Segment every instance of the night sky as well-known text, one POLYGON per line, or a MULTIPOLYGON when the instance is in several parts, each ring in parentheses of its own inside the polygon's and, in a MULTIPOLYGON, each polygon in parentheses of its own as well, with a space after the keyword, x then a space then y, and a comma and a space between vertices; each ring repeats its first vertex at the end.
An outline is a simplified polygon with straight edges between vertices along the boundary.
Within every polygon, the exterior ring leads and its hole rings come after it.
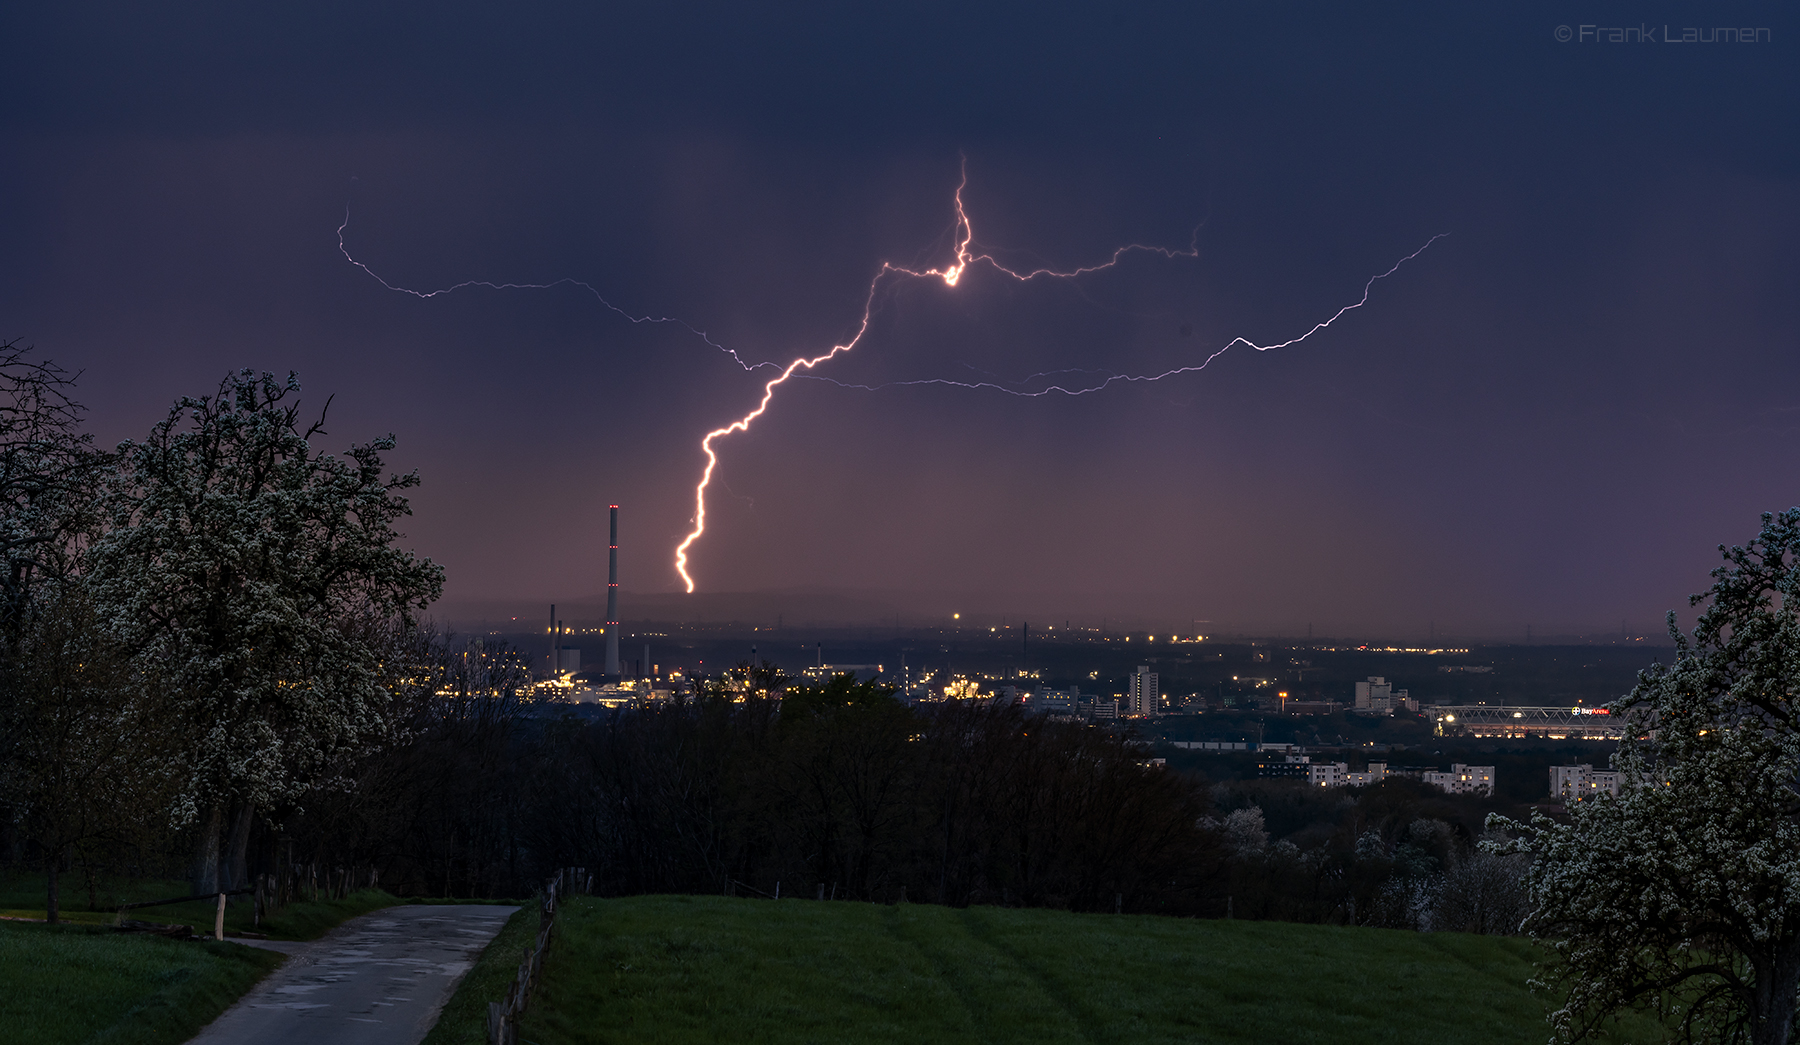
POLYGON ((500 602, 570 601, 603 591, 606 504, 623 504, 621 577, 628 592, 674 592, 673 548, 689 527, 701 434, 754 407, 763 380, 677 324, 633 324, 579 288, 495 291, 473 287, 427 300, 387 290, 338 251, 346 245, 385 280, 422 291, 473 281, 584 281, 631 316, 678 317, 753 363, 817 354, 851 336, 883 260, 919 268, 952 262, 953 198, 964 164, 976 246, 1015 266, 1063 269, 1103 261, 1127 242, 1197 249, 1197 258, 1129 256, 1080 281, 1015 282, 982 266, 951 289, 940 281, 892 281, 877 296, 867 337, 818 373, 845 384, 922 379, 1009 383, 1049 370, 1154 373, 1192 364, 1241 336, 1260 343, 1289 340, 1358 299, 1370 278, 1447 233, 1391 277, 1376 282, 1366 305, 1300 344, 1261 354, 1240 345, 1202 371, 1077 397, 892 384, 870 392, 819 381, 786 383, 749 434, 722 440, 707 535, 692 552, 703 594, 817 587, 882 593, 909 612, 1136 613, 1202 630, 1520 637, 1535 634, 1658 632, 1665 611, 1704 586, 1720 544, 1752 535, 1759 513, 1800 503, 1800 39, 1787 9, 1774 4, 1343 5, 8 4, 0 18, 0 330, 83 372, 80 395, 103 442, 143 435, 173 399, 209 391, 231 367, 299 371, 309 403, 333 394, 329 449, 393 431, 393 464, 422 471, 411 545, 448 570, 446 613, 500 602), (1686 27, 1767 27, 1760 42, 1666 44, 1686 27), (1630 24, 1626 43, 1579 31, 1630 24))

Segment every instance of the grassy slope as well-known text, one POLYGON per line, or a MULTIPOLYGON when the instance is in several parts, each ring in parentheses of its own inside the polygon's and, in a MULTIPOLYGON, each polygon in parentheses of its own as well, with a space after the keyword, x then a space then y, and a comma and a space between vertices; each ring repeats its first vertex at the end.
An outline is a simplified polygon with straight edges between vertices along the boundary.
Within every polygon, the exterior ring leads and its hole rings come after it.
POLYGON ((679 1045, 704 1042, 1115 1042, 1133 1045, 1198 1041, 1410 1045, 1517 1042, 1538 1045, 1547 1038, 1542 1005, 1524 987, 1533 955, 1523 940, 1282 924, 1004 910, 678 897, 571 901, 522 1037, 544 1045, 597 1041, 679 1045))
POLYGON ((230 944, 184 942, 77 927, 55 927, 0 922, 0 1039, 46 1045, 81 1043, 100 1045, 163 1045, 185 1041, 222 1011, 282 959, 281 955, 230 944))

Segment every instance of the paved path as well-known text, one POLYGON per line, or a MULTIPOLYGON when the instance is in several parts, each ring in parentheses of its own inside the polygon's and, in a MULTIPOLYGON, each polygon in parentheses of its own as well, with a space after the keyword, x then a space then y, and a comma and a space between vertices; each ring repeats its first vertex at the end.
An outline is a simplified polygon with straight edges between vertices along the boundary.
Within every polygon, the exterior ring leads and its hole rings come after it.
POLYGON ((272 946, 291 954, 288 960, 193 1039, 191 1045, 413 1045, 429 1031, 453 990, 483 948, 494 937, 517 907, 474 905, 395 906, 352 919, 312 944, 272 946))

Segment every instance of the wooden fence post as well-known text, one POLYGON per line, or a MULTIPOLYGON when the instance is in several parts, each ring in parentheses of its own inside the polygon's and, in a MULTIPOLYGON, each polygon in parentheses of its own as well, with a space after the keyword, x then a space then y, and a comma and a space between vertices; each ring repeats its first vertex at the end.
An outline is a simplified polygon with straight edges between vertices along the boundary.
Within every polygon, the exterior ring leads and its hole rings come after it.
POLYGON ((488 1045, 513 1045, 517 1040, 517 1023, 526 1011, 530 993, 540 980, 548 946, 552 937, 559 893, 563 887, 573 885, 578 888, 584 868, 560 868, 546 883, 540 907, 541 921, 534 946, 523 948, 521 963, 503 1001, 488 1003, 488 1045))

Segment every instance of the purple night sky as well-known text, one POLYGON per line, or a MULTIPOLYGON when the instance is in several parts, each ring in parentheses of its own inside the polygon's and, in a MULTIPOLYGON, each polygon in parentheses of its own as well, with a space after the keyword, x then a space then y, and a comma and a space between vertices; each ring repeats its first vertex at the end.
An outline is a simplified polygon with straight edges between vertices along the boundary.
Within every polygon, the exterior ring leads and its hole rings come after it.
POLYGON ((622 580, 627 593, 674 592, 673 548, 688 530, 706 431, 754 408, 766 370, 754 374, 677 324, 634 324, 576 287, 464 290, 426 300, 388 290, 338 250, 399 286, 582 280, 629 314, 678 317, 747 360, 787 362, 853 335, 883 262, 939 268, 954 261, 954 195, 964 160, 975 245, 1010 266, 1066 269, 1103 261, 1126 242, 1198 249, 1192 258, 1136 254, 1077 281, 1019 281, 973 266, 954 289, 937 280, 892 280, 856 350, 817 371, 852 386, 945 378, 1013 383, 1056 369, 1131 374, 1193 365, 1234 339, 1292 339, 1360 297, 1369 279, 1446 233, 1331 328, 1263 353, 1233 347, 1205 370, 1074 397, 902 384, 870 390, 790 380, 750 433, 722 439, 706 534, 691 553, 703 594, 805 588, 878 592, 907 610, 1206 620, 1205 629, 1509 637, 1538 632, 1659 633, 1661 615, 1704 586, 1718 544, 1751 536, 1759 513, 1800 503, 1800 64, 1788 9, 1776 4, 1409 5, 1353 14, 1338 5, 14 5, 1 17, 0 330, 83 372, 80 394, 103 443, 136 436, 233 367, 298 371, 311 403, 335 393, 328 446, 394 431, 392 462, 423 473, 408 541, 448 570, 446 613, 593 597, 604 591, 606 505, 621 503, 622 580), (1715 21, 1770 30, 1752 43, 1666 43, 1664 30, 1715 21), (1624 23, 1631 42, 1555 30, 1624 23))

